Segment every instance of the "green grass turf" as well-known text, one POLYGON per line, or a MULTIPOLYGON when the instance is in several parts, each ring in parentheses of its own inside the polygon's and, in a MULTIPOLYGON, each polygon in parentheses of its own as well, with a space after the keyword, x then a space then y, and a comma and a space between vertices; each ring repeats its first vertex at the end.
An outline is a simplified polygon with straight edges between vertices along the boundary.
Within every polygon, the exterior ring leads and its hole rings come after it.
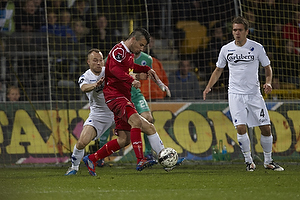
POLYGON ((227 199, 242 200, 253 199, 294 200, 300 200, 300 172, 298 164, 286 164, 282 166, 287 170, 280 172, 276 172, 264 169, 262 164, 257 165, 257 169, 254 173, 245 171, 245 166, 241 164, 206 165, 200 164, 191 164, 187 163, 169 172, 165 172, 161 167, 157 165, 149 169, 145 169, 141 172, 136 171, 134 165, 121 165, 107 166, 96 169, 98 176, 94 177, 89 175, 85 166, 81 163, 81 168, 77 175, 73 176, 63 176, 67 169, 67 166, 53 167, 5 167, 0 168, 0 200, 15 200, 19 199, 42 200, 52 199, 57 200, 71 200, 96 199, 111 200, 128 199, 132 200, 139 199, 156 199, 171 200, 175 199, 196 200, 204 199, 215 200, 227 199))

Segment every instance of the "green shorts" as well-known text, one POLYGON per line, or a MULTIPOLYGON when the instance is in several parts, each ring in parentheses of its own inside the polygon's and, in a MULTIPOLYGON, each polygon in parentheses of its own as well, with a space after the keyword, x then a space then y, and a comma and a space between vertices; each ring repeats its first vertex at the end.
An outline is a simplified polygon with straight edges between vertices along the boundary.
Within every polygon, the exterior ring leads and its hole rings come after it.
POLYGON ((141 89, 135 89, 137 88, 132 87, 131 92, 131 99, 138 113, 140 114, 144 112, 150 111, 150 109, 146 100, 140 90, 141 89))

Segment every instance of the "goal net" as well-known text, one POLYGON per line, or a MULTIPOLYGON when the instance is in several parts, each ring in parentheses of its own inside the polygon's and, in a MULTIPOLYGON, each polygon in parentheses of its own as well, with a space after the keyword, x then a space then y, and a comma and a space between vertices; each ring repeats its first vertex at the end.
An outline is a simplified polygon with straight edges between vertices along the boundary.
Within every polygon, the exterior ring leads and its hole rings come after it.
MULTIPOLYGON (((99 48, 105 58, 113 46, 128 36, 137 27, 146 28, 151 35, 151 42, 144 51, 152 57, 152 67, 172 92, 171 99, 149 80, 142 81, 141 90, 149 104, 154 120, 154 124, 165 146, 174 148, 180 156, 192 161, 243 160, 237 140, 236 131, 232 123, 227 99, 228 75, 227 66, 220 78, 207 96, 207 100, 203 102, 202 93, 214 69, 221 46, 233 40, 231 21, 236 15, 242 15, 250 21, 249 38, 261 43, 270 59, 273 70, 273 90, 271 94, 266 94, 262 91, 270 114, 273 137, 273 156, 276 160, 299 161, 300 143, 299 79, 300 31, 299 27, 300 11, 297 1, 270 1, 222 0, 216 1, 126 0, 115 1, 107 0, 70 0, 64 1, 48 0, 9 0, 0 2, 0 67, 1 71, 0 82, 0 164, 61 163, 68 162, 74 146, 79 138, 83 125, 89 114, 89 103, 87 97, 79 88, 78 79, 88 69, 87 60, 87 52, 92 48, 99 48)), ((259 162, 263 158, 259 127, 248 130, 252 143, 252 153, 259 162)), ((130 145, 108 157, 105 161, 132 162, 136 159, 130 145)), ((99 140, 92 141, 85 149, 85 153, 93 153, 106 142, 116 137, 111 129, 99 140)), ((264 69, 260 66, 259 75, 261 87, 265 81, 264 69)))

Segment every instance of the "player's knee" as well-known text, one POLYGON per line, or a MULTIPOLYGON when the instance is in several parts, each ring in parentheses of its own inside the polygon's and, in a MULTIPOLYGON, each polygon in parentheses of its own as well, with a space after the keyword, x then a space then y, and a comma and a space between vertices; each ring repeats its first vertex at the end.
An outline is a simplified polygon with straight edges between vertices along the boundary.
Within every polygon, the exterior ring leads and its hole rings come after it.
POLYGON ((154 127, 153 123, 149 123, 149 128, 152 134, 154 132, 155 133, 156 132, 155 125, 154 127))
POLYGON ((237 133, 241 135, 245 134, 247 131, 246 126, 244 125, 239 125, 235 128, 237 129, 237 133))
POLYGON ((86 144, 83 142, 79 140, 78 141, 76 144, 76 148, 79 150, 81 150, 85 148, 86 144))
POLYGON ((270 125, 265 125, 260 127, 261 131, 261 134, 265 136, 270 136, 271 134, 271 129, 270 125))
POLYGON ((145 124, 144 124, 142 128, 142 132, 146 133, 147 135, 151 135, 156 133, 156 131, 155 126, 151 123, 147 123, 145 124))

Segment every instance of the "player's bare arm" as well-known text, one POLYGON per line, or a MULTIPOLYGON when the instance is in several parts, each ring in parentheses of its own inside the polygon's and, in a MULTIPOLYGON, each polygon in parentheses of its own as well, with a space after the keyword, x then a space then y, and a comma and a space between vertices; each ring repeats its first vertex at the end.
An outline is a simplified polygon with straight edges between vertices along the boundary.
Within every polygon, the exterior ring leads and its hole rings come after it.
POLYGON ((136 80, 147 80, 148 78, 148 74, 146 73, 141 72, 143 73, 137 73, 135 77, 136 80))
POLYGON ((203 92, 203 100, 207 99, 206 98, 206 94, 208 94, 211 90, 211 89, 213 86, 218 80, 222 73, 224 68, 220 68, 216 67, 216 68, 213 72, 207 85, 204 91, 203 92))
POLYGON ((89 92, 100 86, 104 81, 105 77, 101 77, 97 82, 89 84, 83 84, 81 87, 82 92, 89 92))
POLYGON ((132 73, 131 76, 136 80, 147 80, 148 78, 148 74, 146 73, 140 72, 142 73, 132 73))
POLYGON ((148 76, 159 86, 162 91, 165 91, 167 96, 170 97, 171 97, 171 93, 169 89, 160 79, 157 75, 155 71, 152 69, 151 68, 148 72, 148 76))
POLYGON ((270 65, 269 65, 265 67, 265 70, 266 82, 263 86, 265 94, 266 93, 267 94, 271 93, 272 89, 272 69, 270 65))

